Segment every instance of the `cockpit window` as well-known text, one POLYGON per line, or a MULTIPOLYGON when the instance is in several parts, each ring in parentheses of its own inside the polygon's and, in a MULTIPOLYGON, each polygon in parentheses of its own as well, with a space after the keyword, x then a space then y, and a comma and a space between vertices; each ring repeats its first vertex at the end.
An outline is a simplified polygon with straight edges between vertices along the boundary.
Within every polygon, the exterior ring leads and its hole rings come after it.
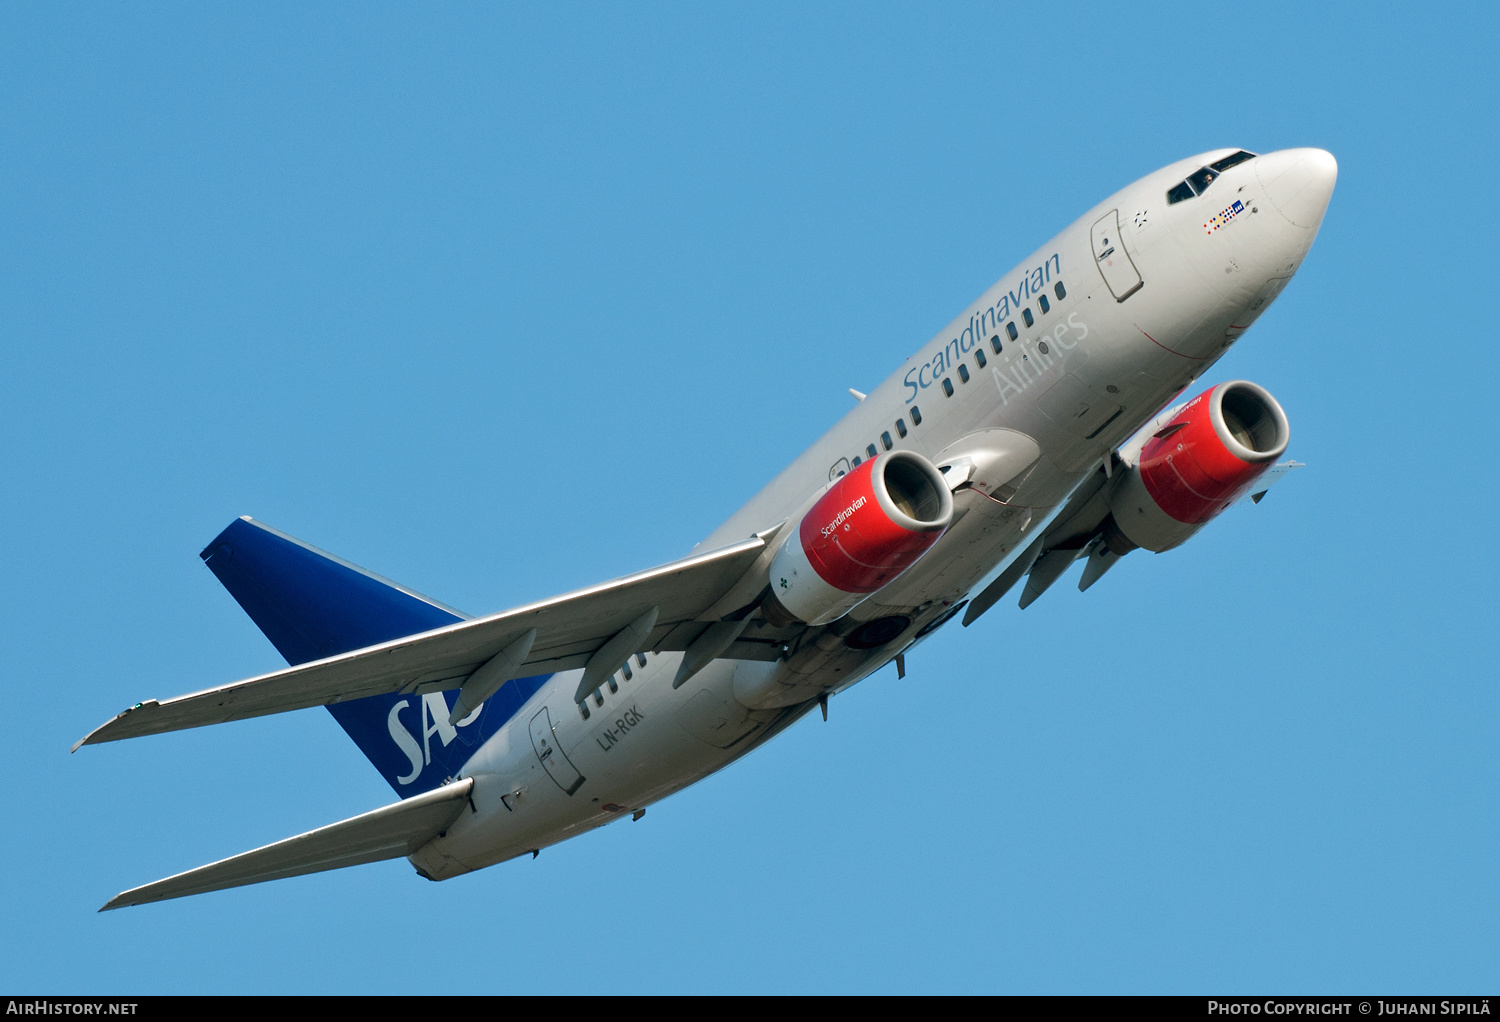
POLYGON ((1223 171, 1255 157, 1255 154, 1244 151, 1240 151, 1200 169, 1185 180, 1167 191, 1167 197, 1169 206, 1204 193, 1206 189, 1223 171))
POLYGON ((1214 162, 1210 166, 1212 169, 1221 173, 1232 167, 1251 159, 1256 155, 1245 151, 1240 151, 1222 159, 1214 162))
POLYGON ((1185 181, 1179 183, 1167 192, 1168 204, 1174 204, 1194 197, 1194 193, 1185 181))
POLYGON ((1187 181, 1191 186, 1196 194, 1201 195, 1218 175, 1214 170, 1204 167, 1188 177, 1187 181))

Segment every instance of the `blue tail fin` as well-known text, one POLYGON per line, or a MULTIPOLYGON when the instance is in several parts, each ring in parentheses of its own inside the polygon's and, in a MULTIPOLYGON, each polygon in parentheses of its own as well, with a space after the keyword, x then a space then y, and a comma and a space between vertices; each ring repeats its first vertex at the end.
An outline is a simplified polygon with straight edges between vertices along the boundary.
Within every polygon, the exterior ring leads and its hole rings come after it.
MULTIPOLYGON (((234 521, 199 554, 205 563, 287 661, 293 665, 346 652, 465 620, 466 616, 247 517, 234 521)), ((475 712, 453 727, 447 723, 457 692, 377 696, 328 706, 329 711, 402 798, 430 790, 457 773, 478 747, 502 727, 549 676, 511 680, 475 712)))

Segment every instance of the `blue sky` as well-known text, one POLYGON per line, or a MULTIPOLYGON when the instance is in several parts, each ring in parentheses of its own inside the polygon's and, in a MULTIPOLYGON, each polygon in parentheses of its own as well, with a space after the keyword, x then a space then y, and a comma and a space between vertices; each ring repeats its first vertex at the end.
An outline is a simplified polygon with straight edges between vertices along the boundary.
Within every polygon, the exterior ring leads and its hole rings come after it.
POLYGON ((0 496, 4 679, 10 707, 0 845, 0 986, 36 992, 1489 992, 1500 978, 1500 758, 1496 650, 1494 244, 1482 213, 1497 161, 1496 12, 1485 5, 1021 6, 974 5, 11 5, 0 10, 0 496), (1253 378, 1286 406, 1299 471, 1258 507, 1236 509, 1179 551, 1131 557, 1085 595, 1064 582, 1023 613, 1009 600, 967 630, 952 625, 913 653, 905 681, 883 671, 728 770, 628 821, 522 860, 439 885, 399 861, 98 916, 116 891, 384 804, 390 791, 323 711, 311 711, 67 753, 69 744, 125 705, 275 669, 280 660, 195 556, 230 519, 247 513, 473 613, 496 610, 681 556, 849 407, 1002 273, 1108 193, 1163 164, 1219 145, 1328 148, 1341 162, 1338 190, 1306 268, 1209 379, 1253 378))

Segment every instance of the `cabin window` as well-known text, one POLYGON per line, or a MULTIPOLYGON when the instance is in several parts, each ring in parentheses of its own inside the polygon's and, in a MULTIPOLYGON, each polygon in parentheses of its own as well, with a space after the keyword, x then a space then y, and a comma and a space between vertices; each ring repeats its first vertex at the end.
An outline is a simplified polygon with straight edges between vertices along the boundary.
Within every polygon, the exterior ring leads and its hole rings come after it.
POLYGON ((855 456, 852 461, 852 465, 855 467, 859 466, 862 462, 863 459, 859 456, 855 456))
POLYGON ((1002 351, 1002 345, 998 334, 992 337, 990 342, 995 353, 999 355, 1002 351))
POLYGON ((1009 337, 1012 341, 1018 340, 1018 330, 1013 320, 1007 323, 1006 330, 1009 337))
POLYGON ((958 367, 958 373, 962 382, 965 383, 969 382, 970 376, 968 368, 966 364, 960 364, 958 367))
POLYGON ((616 675, 612 675, 606 680, 611 694, 617 694, 619 690, 618 683, 616 679, 616 675))
POLYGON ((866 452, 870 459, 875 459, 878 455, 878 451, 874 443, 867 445, 866 452))
POLYGON ((981 369, 987 365, 987 359, 985 354, 981 348, 976 347, 975 354, 976 362, 981 369))
POLYGON ((908 429, 903 419, 898 418, 895 423, 895 427, 899 436, 904 439, 908 434, 908 429))
POLYGON ((1044 294, 1039 297, 1039 306, 1043 314, 1047 314, 1050 310, 1050 305, 1049 300, 1044 294))
POLYGON ((887 451, 891 450, 894 446, 893 441, 889 432, 887 431, 881 433, 881 440, 882 444, 887 451))
POLYGON ((636 653, 635 657, 639 666, 643 669, 647 664, 646 656, 642 653, 636 653))
POLYGON ((581 702, 577 704, 580 711, 581 716, 583 720, 588 720, 590 716, 590 712, 585 702, 581 702))
POLYGON ((603 693, 601 688, 596 688, 593 692, 594 701, 596 706, 602 706, 604 701, 603 693))
POLYGON ((1062 282, 1059 280, 1054 287, 1054 292, 1059 301, 1066 298, 1066 290, 1062 282))
POLYGON ((1245 151, 1240 151, 1232 155, 1210 164, 1212 169, 1221 173, 1232 167, 1251 159, 1256 155, 1245 151))
POLYGON ((911 417, 914 425, 919 426, 923 420, 918 406, 913 405, 910 410, 911 417))
POLYGON ((1215 171, 1205 167, 1186 178, 1188 183, 1198 195, 1201 195, 1218 175, 1215 171))
POLYGON ((953 396, 954 392, 953 386, 950 378, 944 378, 942 384, 945 394, 949 397, 953 396))
POLYGON ((1028 328, 1034 326, 1034 318, 1029 308, 1023 310, 1022 315, 1025 324, 1028 328))
POLYGON ((1167 199, 1169 204, 1175 204, 1194 197, 1194 193, 1188 185, 1186 181, 1182 181, 1167 192, 1167 199))
POLYGON ((622 667, 622 670, 626 681, 633 680, 633 673, 628 659, 622 667))

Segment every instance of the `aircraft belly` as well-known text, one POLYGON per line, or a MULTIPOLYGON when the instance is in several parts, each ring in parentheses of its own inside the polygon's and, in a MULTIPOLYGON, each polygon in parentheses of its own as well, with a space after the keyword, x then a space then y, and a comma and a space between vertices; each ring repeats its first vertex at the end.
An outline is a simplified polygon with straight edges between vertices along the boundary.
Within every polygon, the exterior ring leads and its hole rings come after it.
POLYGON ((617 675, 617 693, 603 688, 604 706, 589 699, 590 717, 585 722, 570 699, 577 672, 560 675, 469 763, 464 773, 475 778, 474 809, 410 859, 435 880, 489 865, 553 844, 623 817, 717 770, 744 752, 775 714, 751 713, 733 702, 730 687, 734 661, 715 661, 677 690, 670 686, 682 654, 650 655, 647 667, 635 669, 631 681, 617 675), (527 733, 527 718, 545 704, 551 710, 559 748, 583 779, 570 795, 543 769, 527 733))

